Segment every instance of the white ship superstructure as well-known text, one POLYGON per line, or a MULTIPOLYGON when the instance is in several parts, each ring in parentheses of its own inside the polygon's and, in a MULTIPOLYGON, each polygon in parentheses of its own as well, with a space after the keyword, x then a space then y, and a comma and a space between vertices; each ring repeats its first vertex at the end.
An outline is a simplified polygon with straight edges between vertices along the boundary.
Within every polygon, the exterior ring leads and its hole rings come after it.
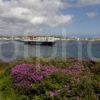
POLYGON ((53 45, 56 41, 54 37, 48 36, 24 36, 22 40, 20 41, 22 41, 29 44, 42 44, 47 45, 45 44, 49 45, 53 45))

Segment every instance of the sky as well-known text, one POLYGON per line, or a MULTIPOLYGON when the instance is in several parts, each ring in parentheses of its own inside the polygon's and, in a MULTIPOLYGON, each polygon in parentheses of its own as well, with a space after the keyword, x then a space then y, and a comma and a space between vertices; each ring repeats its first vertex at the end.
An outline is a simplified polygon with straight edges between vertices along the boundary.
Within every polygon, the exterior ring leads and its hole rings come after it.
POLYGON ((60 35, 64 34, 71 35, 87 35, 98 36, 100 33, 100 0, 0 0, 0 34, 2 35, 4 34, 9 35, 16 34, 20 35, 25 34, 49 34, 60 35))

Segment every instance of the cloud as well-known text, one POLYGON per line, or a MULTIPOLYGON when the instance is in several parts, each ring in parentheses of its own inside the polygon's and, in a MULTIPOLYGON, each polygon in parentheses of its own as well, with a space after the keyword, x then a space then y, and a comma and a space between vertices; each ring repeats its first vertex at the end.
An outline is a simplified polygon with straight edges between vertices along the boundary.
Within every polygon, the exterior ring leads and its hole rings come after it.
POLYGON ((78 0, 78 5, 82 6, 93 5, 100 4, 100 0, 78 0))
POLYGON ((72 15, 58 15, 54 16, 53 20, 51 16, 51 18, 52 20, 47 19, 49 20, 46 22, 48 22, 50 26, 55 26, 53 27, 57 26, 61 25, 59 26, 66 24, 71 23, 74 16, 72 15))
POLYGON ((4 32, 12 33, 16 32, 15 33, 27 31, 27 30, 34 31, 38 30, 44 27, 55 27, 62 26, 71 22, 73 18, 73 15, 64 15, 59 11, 65 7, 65 3, 60 0, 0 0, 0 33, 6 33, 4 32))
POLYGON ((100 0, 63 0, 66 4, 67 7, 82 7, 92 5, 100 4, 100 0))
POLYGON ((43 16, 36 16, 32 18, 31 17, 30 22, 35 25, 38 24, 44 24, 46 22, 47 18, 43 16))
POLYGON ((90 18, 93 19, 97 17, 97 13, 93 12, 89 12, 85 14, 90 18))
MULTIPOLYGON (((27 31, 34 32, 36 32, 42 29, 47 28, 53 28, 63 26, 67 24, 71 23, 74 17, 74 16, 69 14, 65 15, 60 11, 63 9, 69 7, 78 7, 90 5, 100 4, 100 0, 0 0, 0 33, 23 33, 27 31)), ((96 16, 94 13, 90 14, 88 13, 87 15, 92 18, 96 16)))

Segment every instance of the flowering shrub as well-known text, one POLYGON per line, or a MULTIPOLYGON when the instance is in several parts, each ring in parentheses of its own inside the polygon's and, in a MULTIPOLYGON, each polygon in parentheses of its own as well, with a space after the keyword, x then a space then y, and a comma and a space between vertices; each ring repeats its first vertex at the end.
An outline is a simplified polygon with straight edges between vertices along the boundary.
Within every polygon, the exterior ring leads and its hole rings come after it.
POLYGON ((55 91, 50 91, 50 96, 53 97, 58 96, 58 95, 57 91, 53 90, 55 91))
POLYGON ((89 95, 87 94, 92 95, 93 91, 92 89, 92 85, 91 78, 87 76, 82 76, 83 70, 83 69, 75 67, 71 68, 63 68, 51 66, 39 64, 34 66, 30 64, 19 64, 21 65, 16 65, 11 71, 11 75, 13 78, 13 82, 14 88, 18 91, 19 91, 24 94, 30 94, 34 93, 35 98, 39 97, 41 93, 43 99, 60 98, 64 98, 78 96, 85 96, 89 95))
MULTIPOLYGON (((22 100, 79 100, 77 99, 84 100, 97 100, 97 98, 96 94, 99 94, 100 92, 100 85, 99 70, 100 62, 88 62, 88 64, 85 60, 84 63, 80 61, 74 60, 72 60, 68 59, 70 60, 65 61, 67 60, 62 61, 60 60, 56 62, 56 60, 49 62, 44 60, 44 62, 36 65, 35 61, 29 62, 26 61, 16 62, 9 64, 6 69, 3 69, 3 73, 0 73, 0 94, 1 100, 6 100, 11 99, 11 100, 15 99, 22 100), (21 64, 23 63, 31 63, 29 64, 21 64), (16 66, 14 67, 12 69, 12 66, 16 66)), ((4 64, 3 67, 4 65, 6 66, 8 64, 4 64)), ((1 64, 0 64, 1 67, 3 65, 1 64)))
POLYGON ((37 65, 33 67, 32 65, 28 64, 20 64, 22 65, 17 65, 13 68, 12 69, 11 74, 14 80, 14 87, 19 90, 20 89, 24 91, 25 92, 26 92, 32 89, 32 83, 38 83, 46 77, 48 77, 50 75, 57 73, 73 74, 80 74, 81 71, 77 69, 66 69, 56 68, 52 66, 47 66, 37 65))
POLYGON ((79 69, 65 69, 62 71, 66 74, 72 74, 76 75, 81 73, 81 70, 79 69))
POLYGON ((33 65, 25 64, 21 64, 23 65, 18 65, 13 68, 11 72, 11 74, 14 80, 14 87, 19 90, 19 89, 22 90, 22 93, 27 92, 29 92, 32 88, 32 83, 34 82, 38 82, 42 80, 43 78, 42 74, 37 71, 34 67, 31 66, 33 65))

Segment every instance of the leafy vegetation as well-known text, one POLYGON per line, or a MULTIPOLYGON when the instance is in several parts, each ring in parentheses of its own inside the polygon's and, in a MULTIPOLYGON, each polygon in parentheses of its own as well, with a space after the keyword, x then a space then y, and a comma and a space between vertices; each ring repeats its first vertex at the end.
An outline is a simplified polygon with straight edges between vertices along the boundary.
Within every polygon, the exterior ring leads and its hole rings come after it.
POLYGON ((88 61, 83 61, 71 58, 65 59, 59 59, 35 58, 28 58, 30 59, 25 59, 7 63, 8 62, 0 62, 0 100, 77 100, 75 99, 84 100, 97 100, 97 96, 96 95, 100 93, 100 68, 100 62, 88 61))

